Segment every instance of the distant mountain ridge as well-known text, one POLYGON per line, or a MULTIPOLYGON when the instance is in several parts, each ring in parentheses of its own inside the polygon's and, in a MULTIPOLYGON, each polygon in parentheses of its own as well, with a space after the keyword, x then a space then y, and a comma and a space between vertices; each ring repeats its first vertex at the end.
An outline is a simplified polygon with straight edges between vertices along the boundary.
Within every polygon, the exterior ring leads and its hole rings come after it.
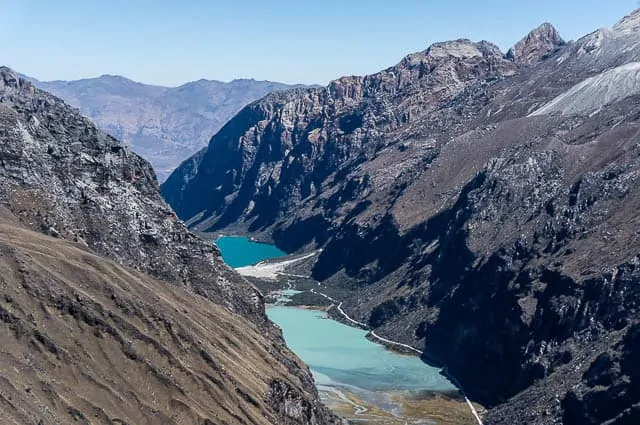
POLYGON ((38 87, 57 95, 89 117, 102 129, 128 145, 137 153, 151 162, 160 181, 164 180, 176 166, 205 146, 212 134, 216 132, 244 106, 274 91, 290 89, 303 86, 248 79, 238 79, 228 82, 200 79, 174 88, 140 83, 118 75, 103 75, 99 77, 68 81, 40 81, 30 77, 24 76, 38 87))

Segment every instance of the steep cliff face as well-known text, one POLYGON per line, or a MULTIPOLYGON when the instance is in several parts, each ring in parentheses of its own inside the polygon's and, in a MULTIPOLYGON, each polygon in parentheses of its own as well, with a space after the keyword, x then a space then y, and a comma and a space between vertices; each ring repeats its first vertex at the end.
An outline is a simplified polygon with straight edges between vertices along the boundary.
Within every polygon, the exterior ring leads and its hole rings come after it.
POLYGON ((251 224, 251 231, 269 225, 295 208, 306 198, 318 196, 329 178, 338 169, 344 169, 370 160, 386 147, 415 136, 429 128, 447 132, 451 123, 445 116, 432 123, 431 113, 444 103, 451 101, 470 87, 513 74, 516 67, 502 56, 497 47, 487 42, 473 43, 465 39, 432 45, 427 51, 408 56, 399 64, 380 73, 365 77, 346 77, 335 81, 325 88, 292 91, 273 94, 245 108, 212 139, 207 150, 196 159, 197 164, 190 160, 174 173, 162 187, 165 197, 181 217, 188 219, 201 214, 199 228, 220 228, 240 220, 251 224))
POLYGON ((597 31, 566 45, 552 27, 543 25, 521 41, 507 57, 487 42, 473 44, 463 40, 438 44, 374 76, 339 79, 324 90, 301 91, 268 97, 247 107, 212 139, 207 150, 184 172, 179 169, 161 189, 178 214, 203 231, 233 226, 271 236, 280 247, 290 251, 324 247, 311 273, 326 284, 356 287, 342 307, 380 333, 424 348, 426 358, 443 363, 471 395, 491 407, 488 423, 630 424, 637 420, 640 392, 630 357, 638 351, 636 328, 640 320, 637 265, 640 243, 637 237, 640 163, 640 79, 637 74, 640 12, 632 13, 613 28, 597 31))
POLYGON ((520 41, 507 52, 507 57, 519 65, 531 65, 536 63, 545 56, 564 44, 565 42, 555 28, 550 23, 545 23, 532 31, 524 38, 520 41))
POLYGON ((263 307, 255 292, 219 261, 217 249, 211 244, 197 238, 186 229, 161 198, 153 171, 147 162, 136 155, 118 141, 97 129, 89 120, 57 98, 35 88, 32 84, 20 79, 9 69, 3 67, 0 71, 0 129, 3 143, 0 147, 0 200, 33 229, 84 244, 102 255, 165 280, 194 290, 241 313, 261 317, 263 307))
POLYGON ((263 301, 258 291, 223 264, 216 247, 189 232, 160 197, 158 185, 150 165, 57 98, 39 90, 7 68, 0 68, 0 293, 0 323, 5 329, 0 338, 5 349, 0 357, 1 370, 11 371, 0 380, 0 403, 11 423, 63 423, 90 418, 100 423, 254 423, 314 424, 333 423, 334 419, 320 403, 308 369, 286 348, 280 332, 265 318, 263 301))

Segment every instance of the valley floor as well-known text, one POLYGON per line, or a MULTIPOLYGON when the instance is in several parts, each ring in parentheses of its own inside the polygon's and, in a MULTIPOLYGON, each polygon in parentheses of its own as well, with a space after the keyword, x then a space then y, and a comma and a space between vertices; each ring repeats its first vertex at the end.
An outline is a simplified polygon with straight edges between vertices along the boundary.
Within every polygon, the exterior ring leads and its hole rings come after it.
MULTIPOLYGON (((331 410, 355 424, 403 425, 408 424, 461 425, 473 425, 482 424, 481 419, 484 413, 484 407, 471 402, 461 393, 447 393, 426 391, 422 393, 399 391, 378 392, 375 400, 359 395, 347 388, 319 385, 318 389, 323 401, 331 410)), ((331 295, 324 293, 326 289, 304 275, 303 267, 299 267, 301 263, 313 257, 315 253, 303 255, 294 255, 281 259, 263 261, 255 265, 238 268, 237 271, 255 284, 265 295, 268 303, 300 308, 330 311, 332 317, 348 325, 366 329, 366 325, 355 320, 342 310, 339 298, 342 294, 329 290, 331 295), (293 265, 298 266, 291 270, 293 265)), ((402 354, 414 356, 421 353, 419 349, 378 336, 372 331, 367 338, 383 345, 388 349, 402 354)))
POLYGON ((404 393, 396 392, 385 393, 381 396, 390 400, 390 405, 396 407, 384 409, 360 398, 351 392, 320 388, 320 394, 323 402, 336 413, 345 418, 351 423, 355 424, 388 425, 421 425, 425 424, 442 425, 476 425, 475 419, 471 416, 464 400, 459 397, 440 393, 428 393, 410 396, 404 393))

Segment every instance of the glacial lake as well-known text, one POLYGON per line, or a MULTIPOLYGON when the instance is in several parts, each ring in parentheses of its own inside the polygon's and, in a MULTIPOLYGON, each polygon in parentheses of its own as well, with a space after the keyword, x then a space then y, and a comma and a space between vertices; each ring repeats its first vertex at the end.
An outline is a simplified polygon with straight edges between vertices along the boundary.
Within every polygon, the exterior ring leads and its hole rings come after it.
MULTIPOLYGON (((288 346, 310 367, 318 388, 323 393, 340 393, 340 399, 344 398, 344 391, 354 394, 360 399, 389 411, 396 411, 396 404, 390 401, 388 394, 396 392, 414 393, 429 392, 455 392, 457 388, 443 376, 438 369, 423 363, 419 358, 395 353, 378 344, 366 339, 366 331, 351 327, 331 319, 322 311, 276 305, 267 308, 267 315, 272 321, 280 326, 288 346)), ((252 242, 248 238, 234 237, 222 237, 215 242, 222 252, 223 257, 231 267, 241 267, 254 264, 260 261, 287 255, 271 245, 252 242)), ((294 289, 277 291, 280 301, 298 292, 294 289)))
POLYGON ((420 391, 424 390, 439 391, 456 391, 455 387, 435 368, 428 366, 416 357, 396 354, 377 344, 366 339, 366 331, 348 326, 328 318, 326 312, 291 307, 273 306, 266 311, 269 318, 281 327, 287 344, 310 368, 318 386, 340 387, 344 386, 354 390, 377 391, 403 390, 420 391))
POLYGON ((230 266, 234 268, 252 265, 267 259, 282 257, 288 255, 273 245, 264 243, 255 242, 246 237, 238 236, 222 236, 215 241, 222 254, 223 260, 230 266))

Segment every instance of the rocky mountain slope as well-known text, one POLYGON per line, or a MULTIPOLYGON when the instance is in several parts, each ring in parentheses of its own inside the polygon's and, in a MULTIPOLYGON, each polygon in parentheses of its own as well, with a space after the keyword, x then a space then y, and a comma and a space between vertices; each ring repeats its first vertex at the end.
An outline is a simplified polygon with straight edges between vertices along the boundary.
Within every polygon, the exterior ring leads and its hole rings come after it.
POLYGON ((42 91, 7 68, 0 68, 0 319, 1 366, 0 391, 3 419, 15 423, 55 424, 76 421, 96 423, 283 424, 331 424, 335 420, 320 403, 308 369, 285 346, 280 332, 266 319, 262 297, 256 289, 223 264, 216 247, 189 232, 163 201, 151 166, 56 97, 42 91))
POLYGON ((271 92, 297 87, 275 82, 243 79, 226 82, 202 80, 187 83, 178 87, 165 87, 141 84, 120 76, 105 75, 101 77, 71 81, 57 81, 43 82, 31 79, 36 86, 60 97, 90 118, 103 130, 125 143, 135 152, 151 162, 160 180, 164 180, 181 162, 204 147, 212 134, 216 132, 243 107, 271 92))
POLYGON ((3 372, 0 381, 0 403, 3 424, 57 424, 64 423, 125 424, 227 424, 324 423, 323 411, 311 405, 313 393, 295 393, 302 388, 313 388, 308 375, 294 376, 289 369, 305 367, 290 355, 275 356, 273 349, 287 350, 276 345, 257 326, 202 298, 106 260, 76 245, 22 228, 4 209, 0 221, 0 322, 3 328, 0 362, 3 372))
POLYGON ((233 228, 273 239, 279 247, 292 252, 324 247, 311 273, 326 284, 352 288, 342 307, 358 320, 366 322, 379 334, 422 347, 428 360, 443 364, 473 397, 490 407, 487 424, 631 424, 640 422, 640 378, 638 368, 640 318, 638 217, 640 162, 640 79, 637 71, 640 60, 640 11, 633 12, 610 29, 602 29, 567 44, 548 23, 534 30, 505 55, 490 43, 459 40, 436 44, 373 76, 340 78, 325 88, 273 94, 246 107, 211 139, 208 149, 184 164, 162 186, 163 194, 181 218, 203 231, 233 228))

